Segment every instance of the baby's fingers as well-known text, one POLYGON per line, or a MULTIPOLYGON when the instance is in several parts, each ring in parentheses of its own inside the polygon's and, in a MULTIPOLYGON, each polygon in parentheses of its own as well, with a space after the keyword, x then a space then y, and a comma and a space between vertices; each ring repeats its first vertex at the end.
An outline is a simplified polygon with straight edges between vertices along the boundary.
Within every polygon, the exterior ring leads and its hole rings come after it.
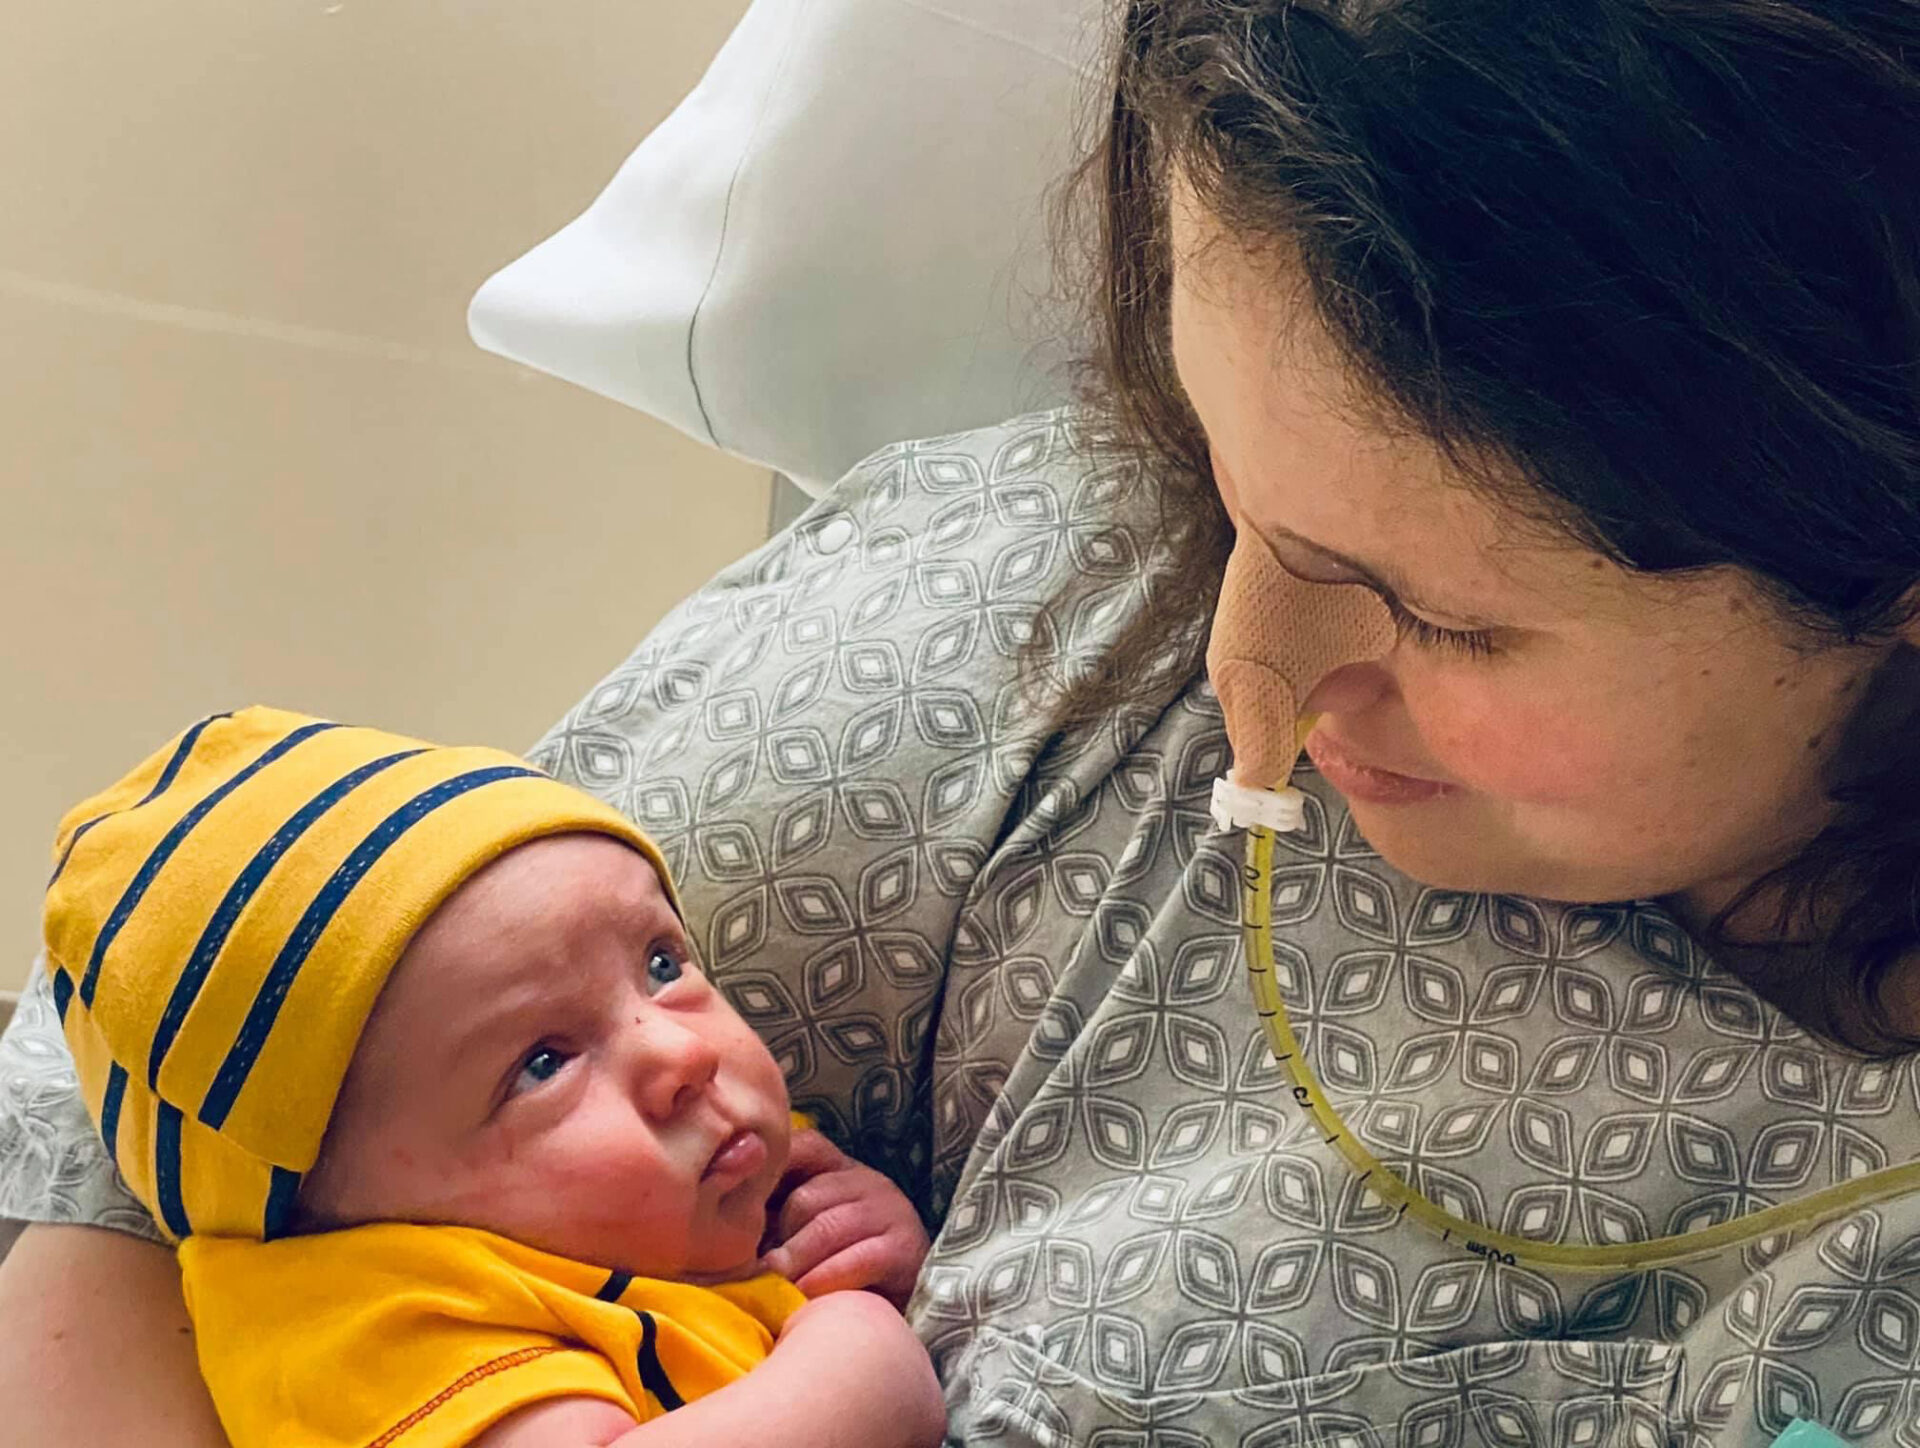
POLYGON ((847 1166, 851 1160, 817 1129, 807 1129, 794 1132, 790 1140, 787 1176, 804 1179, 847 1166))
POLYGON ((902 1309, 912 1293, 927 1248, 923 1232, 876 1217, 857 1201, 827 1211, 762 1258, 763 1266, 794 1281, 809 1297, 832 1291, 866 1288, 876 1290, 902 1309))
POLYGON ((762 1262, 768 1269, 797 1282, 808 1272, 832 1256, 874 1232, 873 1225, 864 1221, 858 1200, 850 1199, 819 1205, 790 1224, 783 1211, 781 1241, 762 1256, 762 1262))
POLYGON ((870 1185, 863 1180, 861 1169, 856 1167, 825 1173, 801 1182, 778 1204, 773 1223, 775 1238, 783 1242, 789 1240, 825 1214, 858 1202, 870 1195, 870 1185))
POLYGON ((795 1280, 795 1285, 811 1299, 832 1292, 881 1286, 894 1265, 884 1238, 870 1237, 852 1243, 812 1267, 795 1280))

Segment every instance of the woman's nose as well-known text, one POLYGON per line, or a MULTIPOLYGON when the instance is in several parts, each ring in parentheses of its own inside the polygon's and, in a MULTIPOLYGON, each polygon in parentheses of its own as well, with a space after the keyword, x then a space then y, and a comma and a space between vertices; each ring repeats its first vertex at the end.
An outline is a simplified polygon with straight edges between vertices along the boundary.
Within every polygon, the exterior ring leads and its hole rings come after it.
POLYGON ((703 1096, 718 1072, 719 1052, 703 1034, 675 1020, 649 1020, 637 1032, 639 1048, 634 1068, 636 1098, 643 1113, 654 1120, 670 1120, 703 1096))
POLYGON ((1379 662, 1368 661, 1346 665, 1331 671, 1311 690, 1301 709, 1302 714, 1354 715, 1365 711, 1390 695, 1393 687, 1391 675, 1379 662))

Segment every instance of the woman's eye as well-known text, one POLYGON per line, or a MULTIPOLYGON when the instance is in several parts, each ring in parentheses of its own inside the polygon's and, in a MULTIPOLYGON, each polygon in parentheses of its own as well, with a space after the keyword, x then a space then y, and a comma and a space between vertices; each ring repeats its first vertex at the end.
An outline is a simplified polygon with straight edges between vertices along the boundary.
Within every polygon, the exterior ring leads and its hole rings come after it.
POLYGON ((1366 583, 1367 579, 1310 551, 1296 548, 1257 534, 1275 564, 1296 580, 1308 583, 1332 585, 1366 583))
POLYGON ((683 953, 676 948, 662 945, 654 947, 650 952, 647 969, 649 987, 657 989, 679 980, 684 972, 685 960, 683 953))
POLYGON ((1431 651, 1452 653, 1471 658, 1487 658, 1495 652, 1492 634, 1485 631, 1465 631, 1446 628, 1419 617, 1390 597, 1384 598, 1398 631, 1418 646, 1431 651))
POLYGON ((571 1058, 569 1054, 556 1048, 543 1046, 535 1049, 524 1059, 509 1089, 509 1096, 517 1095, 534 1089, 552 1079, 560 1072, 571 1058))

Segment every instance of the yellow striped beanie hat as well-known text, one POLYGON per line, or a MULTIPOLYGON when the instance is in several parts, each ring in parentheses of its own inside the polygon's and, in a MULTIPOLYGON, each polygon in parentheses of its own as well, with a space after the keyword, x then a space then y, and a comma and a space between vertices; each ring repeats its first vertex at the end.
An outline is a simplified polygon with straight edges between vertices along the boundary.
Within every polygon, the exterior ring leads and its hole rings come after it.
POLYGON ((409 938, 466 878, 517 845, 557 833, 598 832, 626 841, 649 860, 673 897, 665 865, 654 845, 617 811, 498 750, 450 748, 270 709, 254 708, 201 720, 111 788, 74 809, 60 825, 44 916, 47 968, 87 1105, 127 1184, 174 1241, 196 1234, 273 1239, 288 1228, 300 1179, 313 1164, 350 1060, 377 997, 409 938))

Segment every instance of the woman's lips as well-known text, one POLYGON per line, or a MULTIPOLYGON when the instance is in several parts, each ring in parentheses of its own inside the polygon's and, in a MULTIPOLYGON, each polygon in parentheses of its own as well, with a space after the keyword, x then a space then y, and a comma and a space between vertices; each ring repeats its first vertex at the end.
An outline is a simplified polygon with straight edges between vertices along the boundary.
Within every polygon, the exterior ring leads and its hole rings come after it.
POLYGON ((728 1137, 716 1150, 702 1174, 702 1181, 717 1183, 724 1190, 747 1180, 760 1170, 767 1160, 768 1148, 760 1134, 741 1128, 728 1137))
POLYGON ((1361 763, 1348 755, 1320 729, 1315 729, 1306 742, 1306 749, 1320 773, 1345 797, 1365 803, 1391 805, 1427 802, 1456 792, 1455 787, 1441 782, 1397 773, 1361 763))

